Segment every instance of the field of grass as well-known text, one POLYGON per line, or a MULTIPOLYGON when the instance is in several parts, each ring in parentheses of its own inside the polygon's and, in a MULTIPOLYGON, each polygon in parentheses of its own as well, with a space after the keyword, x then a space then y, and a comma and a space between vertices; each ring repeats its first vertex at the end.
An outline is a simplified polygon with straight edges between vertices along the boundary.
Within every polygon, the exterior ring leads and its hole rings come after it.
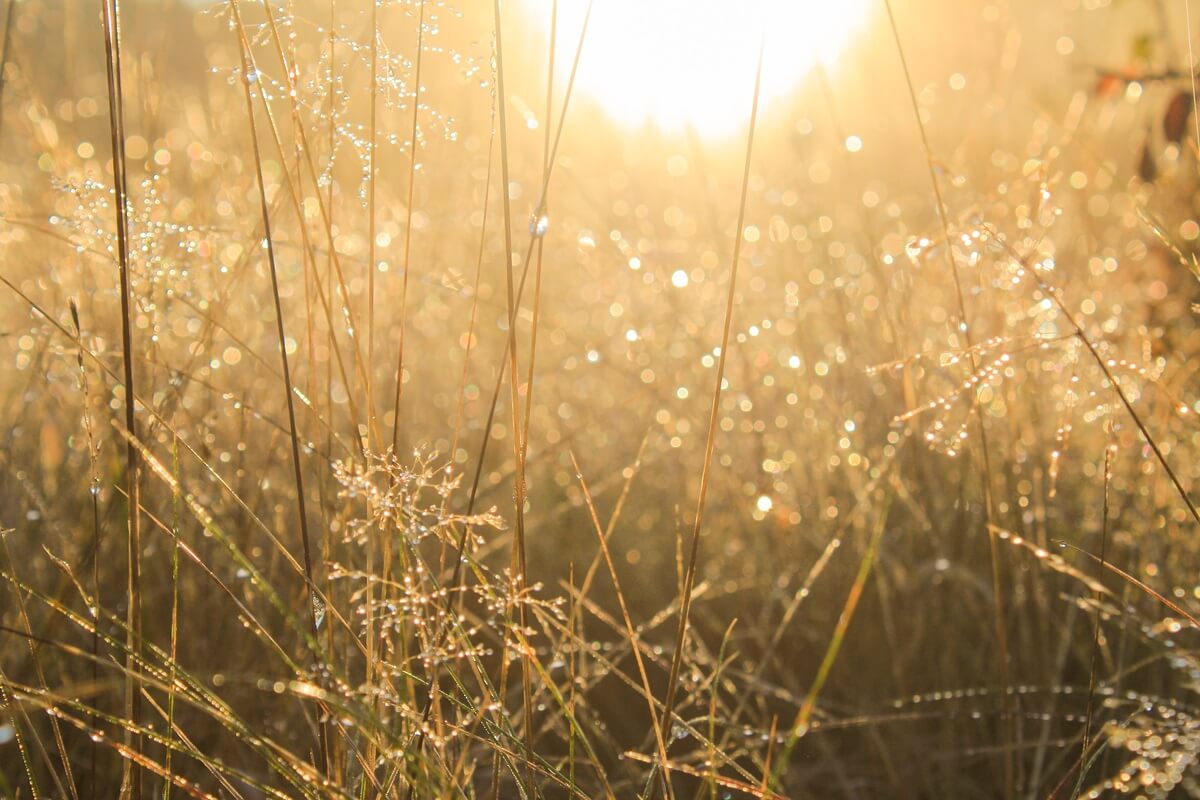
POLYGON ((618 799, 1200 797, 1200 128, 1191 0, 753 0, 204 0, 0 1, 0 798, 618 799), (833 27, 805 37, 804 12, 833 27), (780 54, 806 61, 782 75, 780 54))

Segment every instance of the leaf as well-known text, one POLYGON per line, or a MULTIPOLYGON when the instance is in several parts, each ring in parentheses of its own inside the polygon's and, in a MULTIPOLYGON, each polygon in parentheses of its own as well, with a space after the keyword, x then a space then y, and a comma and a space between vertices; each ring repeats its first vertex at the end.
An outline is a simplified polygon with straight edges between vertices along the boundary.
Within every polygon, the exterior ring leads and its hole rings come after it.
POLYGON ((1138 170, 1139 177, 1145 182, 1153 183, 1157 176, 1157 164, 1151 146, 1149 139, 1143 144, 1138 170))
POLYGON ((1167 106, 1163 119, 1163 132, 1167 140, 1177 144, 1181 142, 1185 135, 1187 123, 1193 107, 1193 101, 1190 91, 1180 91, 1173 96, 1167 106))

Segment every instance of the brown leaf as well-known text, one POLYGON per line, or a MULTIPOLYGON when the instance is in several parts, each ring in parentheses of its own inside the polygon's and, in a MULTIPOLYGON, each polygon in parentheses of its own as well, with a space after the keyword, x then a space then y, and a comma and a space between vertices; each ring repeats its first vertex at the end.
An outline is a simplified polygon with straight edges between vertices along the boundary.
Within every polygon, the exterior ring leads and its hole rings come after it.
POLYGON ((1151 148, 1149 138, 1143 146, 1138 169, 1139 178, 1148 183, 1153 183, 1157 176, 1157 166, 1155 158, 1151 148))
POLYGON ((1167 140, 1177 144, 1181 142, 1186 132, 1186 126, 1193 107, 1193 99, 1189 91, 1180 91, 1172 97, 1166 109, 1163 119, 1163 131, 1167 140))

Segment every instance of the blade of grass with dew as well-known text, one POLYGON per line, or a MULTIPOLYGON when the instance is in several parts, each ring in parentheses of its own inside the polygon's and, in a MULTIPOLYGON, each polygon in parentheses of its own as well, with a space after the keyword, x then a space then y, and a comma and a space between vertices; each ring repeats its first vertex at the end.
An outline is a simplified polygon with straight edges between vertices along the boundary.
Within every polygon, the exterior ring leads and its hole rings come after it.
POLYGON ((413 235, 413 220, 418 149, 419 115, 421 99, 421 73, 423 64, 426 5, 425 0, 419 0, 416 47, 416 55, 414 59, 414 89, 410 133, 410 156, 408 164, 406 214, 402 267, 403 271, 399 315, 399 341, 393 414, 394 413, 392 443, 393 450, 398 451, 401 422, 401 403, 403 389, 408 297, 411 268, 411 250, 413 235))
MULTIPOLYGON (((116 215, 117 253, 121 299, 121 332, 125 393, 125 427, 135 435, 137 430, 134 394, 131 293, 127 208, 127 180, 125 150, 126 141, 120 42, 120 16, 118 0, 102 0, 102 26, 105 39, 107 81, 116 215)), ((141 583, 140 570, 141 546, 139 508, 139 474, 138 453, 131 443, 126 445, 126 478, 129 501, 127 540, 127 604, 129 645, 135 645, 141 636, 141 583)), ((122 795, 141 798, 141 775, 130 760, 123 763, 122 795)), ((126 714, 136 723, 140 715, 140 698, 135 688, 136 673, 130 671, 125 690, 126 714)), ((131 742, 135 753, 140 752, 140 740, 131 742)))
MULTIPOLYGON (((246 53, 250 45, 243 37, 240 41, 244 92, 248 114, 257 183, 263 220, 263 226, 274 306, 279 351, 286 392, 294 479, 297 496, 297 509, 301 540, 307 603, 313 644, 319 654, 316 589, 304 493, 302 464, 285 330, 267 196, 252 99, 250 63, 246 53)), ((326 720, 322 717, 318 722, 319 737, 318 772, 325 772, 329 738, 326 720)), ((240 31, 242 28, 238 0, 230 0, 230 6, 240 31)))
MULTIPOLYGON (((644 690, 647 701, 651 725, 659 757, 664 765, 667 761, 667 750, 662 725, 655 709, 652 690, 639 645, 639 638, 634 628, 619 578, 610 553, 605 533, 601 525, 588 487, 573 451, 569 451, 569 455, 587 507, 593 527, 598 538, 599 548, 608 569, 621 612, 625 630, 644 690)), ((661 785, 665 796, 674 797, 673 789, 665 771, 659 771, 661 785)))
POLYGON ((700 539, 715 444, 735 300, 738 270, 750 179, 750 172, 762 79, 763 57, 765 46, 765 33, 759 46, 741 186, 741 190, 733 248, 721 343, 708 423, 705 448, 694 521, 686 569, 683 576, 678 628, 675 637, 661 727, 667 731, 668 738, 672 738, 673 722, 679 677, 697 568, 700 539))
POLYGON ((821 691, 831 672, 875 562, 886 526, 892 500, 891 492, 885 492, 865 550, 855 577, 816 675, 792 724, 770 784, 776 786, 785 770, 792 750, 807 731, 821 691))
MULTIPOLYGON (((514 505, 515 525, 512 562, 517 581, 516 590, 518 595, 523 594, 528 582, 524 510, 526 498, 524 452, 521 435, 522 429, 516 332, 520 301, 516 298, 513 268, 512 226, 510 194, 506 189, 502 194, 504 255, 509 325, 507 332, 508 342, 506 352, 509 368, 511 424, 516 472, 514 479, 514 505)), ((505 82, 505 68, 501 0, 494 0, 493 5, 497 61, 498 121, 502 186, 510 187, 505 82)), ((528 756, 532 756, 531 667, 529 653, 521 650, 522 708, 528 756)), ((504 696, 509 663, 506 658, 501 666, 500 695, 504 696)), ((518 621, 523 630, 528 628, 525 604, 518 606, 518 621)), ((492 788, 493 800, 497 798, 499 772, 496 768, 492 788)))
MULTIPOLYGON (((962 335, 968 351, 972 374, 979 369, 972 342, 973 334, 967 314, 958 266, 955 262, 947 208, 937 174, 933 151, 929 141, 891 1, 884 0, 890 28, 900 62, 914 117, 917 125, 934 196, 938 219, 942 229, 947 270, 952 276, 959 319, 958 332, 962 335)), ((989 552, 994 601, 994 625, 998 648, 998 676, 1001 686, 1001 714, 1002 736, 1007 744, 1015 741, 1016 723, 1013 717, 1009 689, 1011 684, 1009 651, 999 547, 994 537, 989 534, 989 552)), ((979 450, 983 463, 982 476, 986 530, 990 531, 994 518, 993 484, 990 453, 982 413, 977 413, 975 418, 979 439, 979 450)), ((1004 747, 1004 797, 1014 797, 1014 763, 1011 749, 1004 747)))

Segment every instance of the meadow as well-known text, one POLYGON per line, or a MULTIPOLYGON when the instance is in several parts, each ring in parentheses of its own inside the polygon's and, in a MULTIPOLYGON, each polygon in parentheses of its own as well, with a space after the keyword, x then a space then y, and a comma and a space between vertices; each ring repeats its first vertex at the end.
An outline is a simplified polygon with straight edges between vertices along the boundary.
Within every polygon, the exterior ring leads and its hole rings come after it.
POLYGON ((0 796, 7 798, 611 799, 1200 797, 1200 120, 1191 0, 212 0, 2 1, 0 19, 0 796))

